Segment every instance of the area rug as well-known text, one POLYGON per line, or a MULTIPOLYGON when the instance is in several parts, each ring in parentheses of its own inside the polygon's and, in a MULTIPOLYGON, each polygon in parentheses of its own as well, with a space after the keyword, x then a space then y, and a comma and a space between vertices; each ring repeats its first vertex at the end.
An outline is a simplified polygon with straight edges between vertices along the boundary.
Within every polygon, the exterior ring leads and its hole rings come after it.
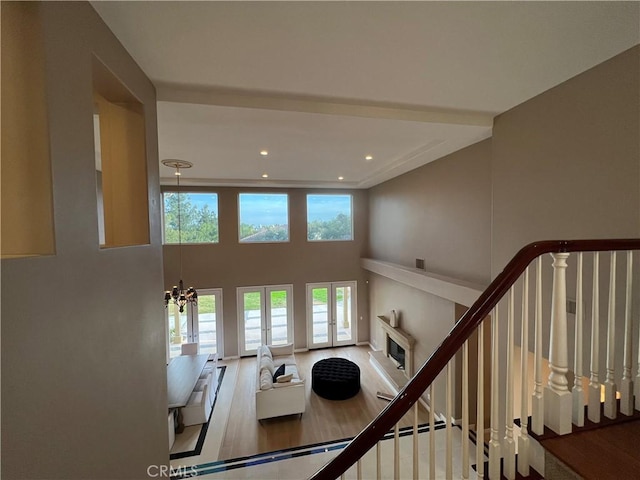
POLYGON ((175 435, 175 442, 171 450, 170 457, 171 460, 200 455, 202 450, 208 429, 218 398, 218 393, 226 370, 226 366, 219 366, 217 374, 218 382, 216 388, 216 395, 212 409, 206 424, 199 425, 187 426, 182 433, 175 435))

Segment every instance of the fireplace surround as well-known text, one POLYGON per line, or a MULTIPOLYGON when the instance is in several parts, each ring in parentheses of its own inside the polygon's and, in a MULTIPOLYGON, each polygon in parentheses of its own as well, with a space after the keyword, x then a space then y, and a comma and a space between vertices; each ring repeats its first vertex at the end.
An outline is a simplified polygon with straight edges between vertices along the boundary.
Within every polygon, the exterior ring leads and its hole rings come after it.
POLYGON ((374 364, 393 386, 398 390, 403 387, 414 374, 413 357, 413 352, 415 340, 412 336, 400 328, 391 326, 390 319, 385 316, 378 316, 379 323, 385 336, 382 342, 383 351, 378 351, 370 352, 371 359, 374 364), (397 368, 397 364, 389 358, 389 339, 392 339, 400 347, 404 350, 404 370, 397 368))

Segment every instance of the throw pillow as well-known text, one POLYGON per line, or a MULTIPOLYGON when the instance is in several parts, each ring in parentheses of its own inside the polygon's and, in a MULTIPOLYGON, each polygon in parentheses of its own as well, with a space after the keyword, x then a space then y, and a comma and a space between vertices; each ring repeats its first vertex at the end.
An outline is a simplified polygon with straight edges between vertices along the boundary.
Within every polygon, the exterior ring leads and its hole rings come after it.
POLYGON ((293 375, 294 374, 290 373, 288 374, 279 376, 277 379, 277 383, 284 383, 291 382, 293 375))
POLYGON ((285 374, 285 364, 283 364, 274 372, 273 377, 273 382, 276 382, 278 377, 285 374))

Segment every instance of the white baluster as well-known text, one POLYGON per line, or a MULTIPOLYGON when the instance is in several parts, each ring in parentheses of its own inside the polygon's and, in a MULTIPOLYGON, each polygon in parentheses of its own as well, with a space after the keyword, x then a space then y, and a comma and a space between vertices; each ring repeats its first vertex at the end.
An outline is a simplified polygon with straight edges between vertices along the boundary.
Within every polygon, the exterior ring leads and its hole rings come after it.
POLYGON ((620 410, 623 415, 632 415, 634 410, 633 399, 632 360, 632 332, 633 328, 631 316, 632 298, 632 275, 633 255, 633 251, 627 251, 627 258, 626 285, 625 314, 624 351, 623 376, 621 382, 621 393, 620 410))
POLYGON ((357 463, 356 464, 356 470, 357 480, 362 480, 362 468, 361 459, 358 459, 357 463))
POLYGON ((447 479, 452 479, 452 467, 453 451, 452 438, 452 425, 451 423, 453 406, 452 397, 453 371, 452 364, 452 360, 448 362, 446 369, 446 465, 445 474, 447 479))
POLYGON ((469 477, 469 390, 468 386, 469 382, 468 353, 468 341, 465 341, 462 350, 462 472, 461 476, 463 480, 467 480, 469 477))
POLYGON ((400 455, 399 432, 399 423, 396 423, 394 430, 394 480, 400 480, 400 455))
POLYGON ((484 321, 478 326, 478 348, 477 365, 478 371, 477 390, 476 431, 476 462, 477 478, 484 478, 484 321))
POLYGON ((379 440, 376 445, 376 478, 377 480, 381 480, 382 475, 381 474, 381 445, 379 440))
POLYGON ((545 392, 545 425, 559 435, 563 435, 571 432, 571 417, 572 403, 571 394, 568 389, 568 382, 566 376, 568 369, 568 353, 566 307, 566 273, 568 253, 553 253, 553 283, 550 350, 550 369, 549 382, 545 392))
POLYGON ((499 397, 499 348, 498 325, 498 308, 494 308, 492 319, 491 367, 491 427, 489 447, 489 478, 492 480, 499 480, 501 477, 501 468, 500 464, 501 458, 500 443, 498 435, 499 397))
POLYGON ((617 415, 616 390, 615 377, 614 378, 615 367, 614 363, 615 359, 615 315, 616 273, 616 251, 611 252, 608 312, 607 337, 607 351, 606 374, 604 385, 605 389, 604 408, 604 414, 606 418, 615 419, 617 415))
POLYGON ((580 427, 584 426, 584 393, 582 388, 583 362, 583 287, 583 253, 579 252, 577 259, 576 298, 575 344, 575 350, 574 369, 575 375, 572 393, 573 406, 572 413, 572 419, 574 424, 580 427))
POLYGON ((417 480, 419 477, 419 453, 418 434, 419 412, 419 407, 418 409, 419 402, 414 403, 414 411, 413 434, 413 478, 417 480))
POLYGON ((590 379, 588 394, 588 419, 595 423, 599 423, 601 415, 601 387, 599 381, 599 252, 594 252, 593 257, 593 276, 592 299, 592 321, 591 344, 590 379))
POLYGON ((430 399, 429 418, 429 480, 435 480, 436 465, 435 450, 435 417, 434 413, 435 403, 435 394, 434 385, 433 382, 430 386, 430 391, 429 395, 430 399))
POLYGON ((532 397, 532 431, 541 436, 544 432, 544 402, 542 380, 542 257, 538 257, 536 264, 535 308, 535 332, 534 363, 534 389, 532 397))
POLYGON ((519 474, 524 477, 529 476, 529 445, 530 441, 528 433, 528 391, 529 371, 528 367, 529 339, 529 268, 527 268, 524 275, 522 295, 522 316, 521 339, 521 400, 520 412, 521 432, 518 441, 518 460, 517 465, 519 474))
POLYGON ((503 455, 503 475, 509 480, 514 480, 516 472, 515 455, 515 443, 513 437, 514 413, 514 372, 513 365, 514 357, 513 353, 514 345, 514 286, 509 290, 508 305, 507 332, 506 384, 506 409, 505 435, 503 443, 504 450, 503 455))

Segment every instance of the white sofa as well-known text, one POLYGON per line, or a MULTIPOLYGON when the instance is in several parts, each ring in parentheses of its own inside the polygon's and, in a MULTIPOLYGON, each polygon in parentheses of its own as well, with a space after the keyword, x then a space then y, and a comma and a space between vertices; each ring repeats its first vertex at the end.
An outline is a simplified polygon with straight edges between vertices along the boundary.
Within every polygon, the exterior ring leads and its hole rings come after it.
POLYGON ((304 381, 299 374, 295 360, 293 344, 279 346, 264 345, 258 348, 257 358, 256 393, 256 415, 258 420, 286 415, 298 414, 302 415, 306 407, 306 398, 304 381), (273 374, 282 364, 286 365, 284 375, 291 375, 291 379, 285 383, 273 382, 273 374))

